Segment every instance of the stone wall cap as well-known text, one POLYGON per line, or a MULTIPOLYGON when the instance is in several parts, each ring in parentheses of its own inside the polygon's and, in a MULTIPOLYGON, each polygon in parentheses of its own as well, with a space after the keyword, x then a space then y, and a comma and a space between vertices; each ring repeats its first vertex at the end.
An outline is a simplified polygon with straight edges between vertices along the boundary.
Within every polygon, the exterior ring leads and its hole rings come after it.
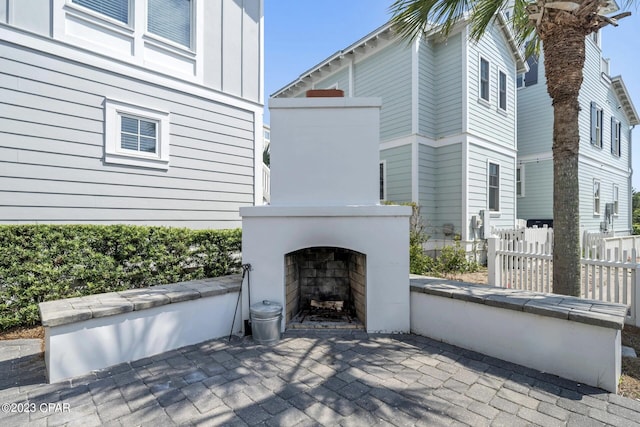
POLYGON ((105 293, 39 303, 42 325, 46 327, 52 327, 84 321, 93 318, 105 317, 134 311, 138 311, 169 304, 230 293, 239 291, 243 277, 238 274, 215 278, 203 279, 117 292, 105 293))
POLYGON ((533 314, 613 329, 622 330, 627 313, 627 307, 622 304, 612 303, 554 294, 541 293, 523 290, 516 290, 422 276, 411 275, 410 282, 411 291, 487 305, 493 307, 525 312, 533 314))

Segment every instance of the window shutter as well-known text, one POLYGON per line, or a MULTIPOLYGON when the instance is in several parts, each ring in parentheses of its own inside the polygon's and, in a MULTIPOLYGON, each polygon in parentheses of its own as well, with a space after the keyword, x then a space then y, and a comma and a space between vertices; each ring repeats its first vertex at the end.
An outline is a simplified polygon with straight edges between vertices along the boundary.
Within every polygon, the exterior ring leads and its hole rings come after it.
POLYGON ((148 31, 185 46, 191 47, 191 0, 148 0, 148 31))
POLYGON ((596 106, 595 102, 591 102, 590 113, 590 125, 591 123, 590 140, 592 145, 595 145, 596 141, 596 131, 597 131, 596 127, 597 115, 596 106))
POLYGON ((613 116, 611 118, 611 130, 610 134, 611 138, 611 153, 615 154, 616 152, 615 146, 616 142, 615 140, 616 128, 616 122, 613 116))
POLYGON ((73 0, 73 3, 75 3, 124 23, 128 23, 128 8, 129 10, 128 0, 73 0))

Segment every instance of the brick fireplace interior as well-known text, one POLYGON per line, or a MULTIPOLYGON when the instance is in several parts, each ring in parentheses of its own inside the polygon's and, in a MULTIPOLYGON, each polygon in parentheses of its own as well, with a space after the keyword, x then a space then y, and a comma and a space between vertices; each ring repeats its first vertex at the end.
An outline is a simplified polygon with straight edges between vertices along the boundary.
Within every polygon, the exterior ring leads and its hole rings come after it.
POLYGON ((285 254, 286 322, 293 327, 335 327, 366 327, 366 255, 348 249, 331 247, 312 247, 285 254))

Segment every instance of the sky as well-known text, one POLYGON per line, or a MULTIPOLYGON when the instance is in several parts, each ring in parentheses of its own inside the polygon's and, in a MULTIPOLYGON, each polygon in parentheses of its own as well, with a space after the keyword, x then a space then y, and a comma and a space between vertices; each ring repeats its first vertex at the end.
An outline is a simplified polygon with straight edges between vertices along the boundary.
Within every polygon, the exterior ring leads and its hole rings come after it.
MULTIPOLYGON (((265 88, 265 101, 268 105, 269 96, 298 77, 302 73, 338 51, 350 45, 385 23, 390 17, 388 9, 394 0, 324 0, 320 2, 313 0, 264 0, 265 88)), ((638 113, 640 113, 640 8, 631 7, 632 16, 622 19, 618 27, 607 26, 602 32, 602 48, 604 56, 610 58, 610 76, 622 75, 623 79, 638 113)), ((633 187, 640 191, 640 125, 633 131, 633 187)), ((264 122, 269 123, 269 108, 265 108, 264 122)))

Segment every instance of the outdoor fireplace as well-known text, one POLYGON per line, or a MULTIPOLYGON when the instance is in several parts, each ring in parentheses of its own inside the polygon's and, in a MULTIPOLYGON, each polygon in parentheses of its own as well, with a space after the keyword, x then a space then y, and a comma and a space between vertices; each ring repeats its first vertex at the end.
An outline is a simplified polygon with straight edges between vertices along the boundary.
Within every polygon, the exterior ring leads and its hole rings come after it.
POLYGON ((245 280, 242 295, 243 318, 248 320, 250 304, 266 299, 281 303, 284 308, 284 327, 291 327, 304 316, 305 320, 331 322, 338 318, 338 322, 351 323, 370 332, 409 332, 409 219, 412 208, 405 206, 380 206, 379 201, 379 128, 380 100, 373 98, 294 98, 296 99, 270 99, 271 125, 271 205, 240 208, 243 224, 243 262, 250 264, 251 302, 245 280))
POLYGON ((342 248, 317 247, 300 250, 285 255, 285 282, 286 308, 285 319, 292 328, 303 328, 318 323, 324 328, 338 328, 347 327, 362 328, 366 321, 366 256, 358 252, 342 248))

